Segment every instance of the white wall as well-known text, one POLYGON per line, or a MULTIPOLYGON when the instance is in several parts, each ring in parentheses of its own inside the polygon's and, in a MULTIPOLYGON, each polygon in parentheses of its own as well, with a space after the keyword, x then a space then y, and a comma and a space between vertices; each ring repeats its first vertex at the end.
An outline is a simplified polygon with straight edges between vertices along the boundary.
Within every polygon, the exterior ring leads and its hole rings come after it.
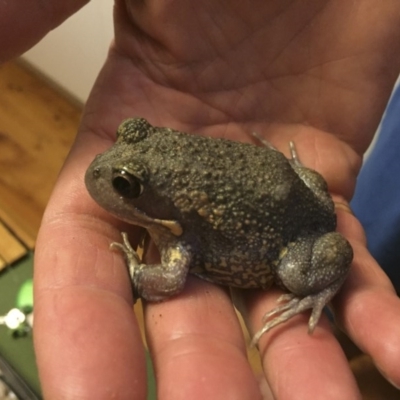
POLYGON ((98 73, 105 59, 113 34, 112 16, 113 0, 97 0, 92 1, 56 29, 48 34, 40 43, 23 55, 24 59, 79 100, 85 102, 98 73))

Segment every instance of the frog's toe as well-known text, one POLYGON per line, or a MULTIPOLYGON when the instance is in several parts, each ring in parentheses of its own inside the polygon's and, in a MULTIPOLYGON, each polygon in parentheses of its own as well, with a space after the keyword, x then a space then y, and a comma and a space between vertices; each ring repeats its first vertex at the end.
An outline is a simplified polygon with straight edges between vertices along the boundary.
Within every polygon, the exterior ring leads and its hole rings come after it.
POLYGON ((308 322, 308 333, 312 334, 321 316, 323 309, 330 301, 342 284, 341 279, 318 293, 309 295, 304 297, 297 297, 291 294, 283 295, 278 299, 278 303, 281 303, 286 300, 287 302, 278 306, 264 315, 262 320, 264 324, 262 328, 254 335, 251 345, 256 346, 262 335, 263 335, 274 327, 288 320, 294 316, 308 309, 312 309, 311 315, 308 322))
MULTIPOLYGON (((285 304, 279 306, 270 311, 264 315, 262 320, 264 324, 262 328, 255 334, 252 340, 251 345, 253 346, 257 345, 262 335, 266 333, 274 327, 286 321, 292 317, 308 309, 313 308, 314 304, 313 299, 311 298, 315 296, 308 296, 302 299, 297 297, 293 298, 285 304)), ((310 331, 310 325, 309 328, 310 331)))
POLYGON ((277 316, 277 315, 281 315, 286 311, 294 308, 293 307, 300 302, 300 298, 299 298, 292 294, 287 294, 280 296, 277 301, 277 304, 283 304, 281 305, 276 307, 270 311, 265 314, 264 315, 262 319, 263 324, 264 323, 268 323, 266 322, 272 319, 270 318, 277 316))
POLYGON ((136 280, 136 276, 137 272, 140 267, 141 263, 140 257, 130 244, 127 233, 123 232, 121 233, 122 239, 122 243, 117 242, 113 242, 109 245, 111 250, 116 250, 121 251, 125 259, 127 267, 131 282, 134 299, 135 303, 140 296, 140 294, 137 289, 136 280))
POLYGON ((126 233, 122 233, 123 241, 123 243, 116 242, 112 242, 110 245, 110 249, 113 250, 118 250, 122 252, 125 258, 129 265, 139 265, 140 263, 140 259, 137 253, 131 246, 128 240, 127 235, 126 233))

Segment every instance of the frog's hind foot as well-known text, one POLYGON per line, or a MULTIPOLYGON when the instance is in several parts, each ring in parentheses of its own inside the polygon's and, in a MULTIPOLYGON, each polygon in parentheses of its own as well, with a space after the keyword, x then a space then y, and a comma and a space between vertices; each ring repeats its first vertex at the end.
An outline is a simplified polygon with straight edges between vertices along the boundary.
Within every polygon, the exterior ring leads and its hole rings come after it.
POLYGON ((312 309, 311 315, 308 322, 308 333, 312 334, 319 320, 324 308, 336 293, 342 284, 342 280, 339 281, 320 292, 303 297, 299 297, 292 294, 285 294, 280 297, 277 302, 279 305, 264 315, 262 321, 264 325, 254 336, 251 343, 251 347, 257 345, 262 335, 269 331, 274 327, 288 320, 294 316, 301 313, 306 310, 312 309))

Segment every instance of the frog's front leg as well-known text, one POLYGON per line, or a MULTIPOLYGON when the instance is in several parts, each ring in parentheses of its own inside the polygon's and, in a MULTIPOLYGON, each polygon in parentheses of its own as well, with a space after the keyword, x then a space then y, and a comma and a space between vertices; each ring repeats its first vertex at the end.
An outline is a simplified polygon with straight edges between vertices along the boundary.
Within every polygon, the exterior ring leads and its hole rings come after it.
POLYGON ((279 264, 275 271, 275 277, 278 284, 291 293, 284 295, 277 301, 282 304, 266 314, 263 319, 264 327, 253 337, 253 344, 256 344, 261 336, 275 326, 308 309, 313 309, 309 321, 309 333, 312 333, 317 324, 323 309, 335 295, 343 283, 348 273, 353 256, 352 248, 346 239, 337 232, 330 232, 318 237, 306 237, 289 244, 281 256, 279 264))
POLYGON ((126 233, 122 233, 123 243, 113 242, 110 247, 122 251, 126 260, 130 275, 135 299, 139 297, 151 301, 160 301, 165 299, 180 292, 184 287, 191 260, 190 252, 184 246, 177 242, 176 244, 168 246, 165 250, 161 252, 161 264, 148 265, 142 263, 136 252, 131 246, 126 233))

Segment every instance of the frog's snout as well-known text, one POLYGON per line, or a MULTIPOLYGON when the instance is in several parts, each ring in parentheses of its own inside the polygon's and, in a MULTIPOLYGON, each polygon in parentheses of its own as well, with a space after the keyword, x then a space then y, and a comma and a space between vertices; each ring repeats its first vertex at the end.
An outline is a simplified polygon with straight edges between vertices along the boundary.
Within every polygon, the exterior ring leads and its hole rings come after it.
POLYGON ((96 197, 94 195, 98 190, 98 189, 99 180, 102 176, 103 175, 101 166, 95 163, 96 159, 95 159, 86 171, 84 181, 85 181, 85 185, 89 193, 92 197, 96 197))

